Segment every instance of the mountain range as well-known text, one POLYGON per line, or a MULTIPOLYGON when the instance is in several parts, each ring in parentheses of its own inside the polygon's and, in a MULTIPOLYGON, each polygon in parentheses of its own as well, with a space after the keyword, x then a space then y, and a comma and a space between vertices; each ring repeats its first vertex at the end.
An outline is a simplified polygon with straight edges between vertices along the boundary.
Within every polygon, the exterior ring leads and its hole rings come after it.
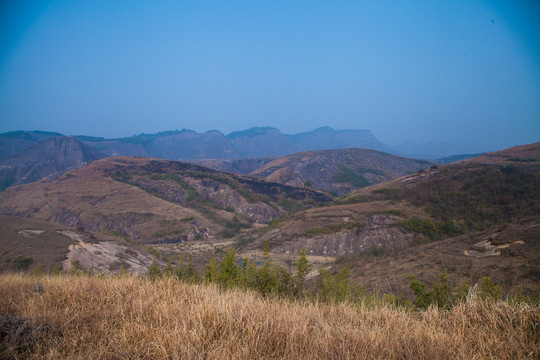
POLYGON ((187 160, 222 171, 254 175, 289 185, 300 186, 313 184, 315 188, 341 195, 358 188, 396 177, 429 165, 426 161, 406 159, 372 150, 345 147, 368 146, 383 149, 388 148, 365 130, 336 130, 326 127, 294 135, 285 135, 273 128, 254 128, 225 135, 216 131, 200 134, 190 130, 175 131, 110 140, 83 136, 71 137, 55 133, 33 132, 16 132, 0 134, 0 153, 7 157, 0 159, 0 191, 10 186, 32 182, 44 178, 53 178, 71 169, 77 168, 89 162, 108 156, 136 156, 187 160), (308 153, 302 153, 284 160, 278 158, 306 149, 316 150, 308 153), (317 150, 331 147, 337 148, 333 150, 317 150), (267 167, 263 168, 267 162, 272 163, 267 167))
MULTIPOLYGON (((176 160, 209 159, 226 159, 281 156, 303 151, 357 147, 364 147, 391 153, 392 149, 375 138, 369 130, 335 130, 329 127, 322 127, 309 132, 292 135, 282 134, 279 130, 269 127, 255 127, 248 130, 233 132, 228 135, 215 131, 200 133, 190 130, 180 130, 163 132, 155 134, 142 134, 130 137, 115 139, 107 139, 80 135, 75 137, 84 143, 109 156, 140 156, 176 160)), ((0 134, 0 158, 7 158, 29 148, 46 139, 62 135, 58 133, 34 132, 17 131, 8 133, 0 134)))

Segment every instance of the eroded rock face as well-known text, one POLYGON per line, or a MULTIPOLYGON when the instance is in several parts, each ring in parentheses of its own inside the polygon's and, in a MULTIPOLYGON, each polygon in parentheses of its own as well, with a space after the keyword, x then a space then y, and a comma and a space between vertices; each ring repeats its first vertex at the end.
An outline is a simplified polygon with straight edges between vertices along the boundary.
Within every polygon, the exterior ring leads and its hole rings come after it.
POLYGON ((63 269, 68 272, 72 270, 74 266, 89 272, 96 273, 114 274, 120 272, 123 268, 124 270, 141 276, 146 274, 148 268, 156 258, 137 249, 112 241, 106 241, 95 243, 87 243, 80 241, 78 244, 69 246, 69 252, 67 258, 63 263, 63 269))
POLYGON ((293 239, 287 239, 280 229, 274 229, 263 235, 263 241, 270 240, 272 247, 272 251, 283 253, 290 253, 294 254, 298 253, 305 247, 310 255, 329 256, 341 256, 352 255, 369 249, 375 247, 400 248, 406 247, 412 235, 406 233, 403 229, 392 226, 399 218, 389 215, 373 215, 366 218, 366 224, 362 230, 355 229, 351 230, 345 229, 335 233, 313 236, 298 236, 293 239))
POLYGON ((225 209, 229 208, 233 210, 237 213, 244 216, 255 223, 268 224, 283 213, 276 210, 267 204, 260 202, 249 202, 236 191, 229 186, 219 182, 206 179, 202 180, 192 179, 187 178, 185 181, 195 188, 199 194, 218 206, 225 209))

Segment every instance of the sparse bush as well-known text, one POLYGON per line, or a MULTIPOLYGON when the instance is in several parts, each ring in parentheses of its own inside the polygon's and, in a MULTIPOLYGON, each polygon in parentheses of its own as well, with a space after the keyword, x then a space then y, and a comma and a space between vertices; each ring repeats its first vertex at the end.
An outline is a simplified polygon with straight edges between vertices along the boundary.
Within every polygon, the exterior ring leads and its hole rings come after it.
POLYGON ((416 217, 412 217, 403 220, 399 222, 395 223, 395 226, 403 227, 405 230, 417 232, 426 235, 432 239, 437 239, 441 236, 438 228, 436 224, 432 220, 428 219, 421 219, 416 217))
POLYGON ((426 288, 426 284, 416 279, 416 276, 409 276, 410 286, 416 297, 414 304, 421 309, 427 309, 430 305, 434 305, 440 308, 450 308, 453 304, 453 291, 448 282, 448 275, 447 271, 442 272, 439 276, 440 283, 431 283, 432 290, 428 291, 426 288))
POLYGON ((356 187, 362 188, 370 185, 370 182, 366 178, 345 166, 344 165, 336 164, 340 171, 335 173, 332 178, 334 182, 341 183, 348 183, 356 187))
MULTIPOLYGON (((334 201, 331 205, 339 205, 354 204, 364 202, 368 200, 363 196, 361 195, 352 195, 346 197, 340 198, 334 201)), ((337 196, 337 193, 332 195, 337 196)))
POLYGON ((501 299, 501 290, 498 285, 494 283, 492 279, 488 277, 483 277, 478 288, 478 294, 482 299, 487 300, 495 301, 501 299))
POLYGON ((151 246, 148 246, 146 249, 148 253, 158 258, 162 257, 161 256, 161 254, 158 250, 151 246))
POLYGON ((381 196, 383 199, 390 200, 395 200, 399 199, 401 195, 401 191, 400 189, 390 188, 381 188, 372 191, 372 194, 381 196))
POLYGON ((349 272, 347 265, 341 271, 335 272, 324 268, 320 268, 315 291, 316 297, 319 300, 326 303, 341 303, 346 301, 351 302, 358 302, 364 295, 364 291, 357 284, 349 284, 348 278, 349 272))
POLYGON ((17 271, 23 271, 27 270, 34 261, 33 258, 24 256, 19 256, 13 261, 12 265, 13 269, 17 271))
POLYGON ((314 236, 328 234, 332 234, 341 231, 345 229, 350 230, 356 229, 358 231, 363 229, 364 225, 359 222, 349 222, 345 223, 330 224, 324 227, 318 227, 312 228, 307 230, 307 234, 314 236))
POLYGON ((398 308, 403 309, 407 311, 413 310, 414 308, 414 304, 406 297, 402 295, 388 294, 384 294, 384 301, 394 308, 398 308))
POLYGON ((235 215, 232 220, 230 220, 226 221, 224 230, 220 232, 220 235, 225 238, 229 238, 233 237, 239 233, 242 229, 247 229, 251 227, 253 225, 248 221, 242 221, 238 215, 235 215))
MULTIPOLYGON (((402 227, 406 230, 411 231, 427 236, 431 240, 439 240, 446 236, 456 236, 465 233, 463 229, 455 224, 453 221, 449 221, 442 223, 434 221, 430 219, 423 219, 416 217, 411 217, 395 223, 394 226, 402 227)), ((420 245, 428 241, 423 241, 421 237, 415 239, 414 243, 420 245)))
POLYGON ((391 215, 403 217, 407 217, 407 215, 402 211, 398 209, 389 209, 380 212, 377 214, 387 215, 391 215))

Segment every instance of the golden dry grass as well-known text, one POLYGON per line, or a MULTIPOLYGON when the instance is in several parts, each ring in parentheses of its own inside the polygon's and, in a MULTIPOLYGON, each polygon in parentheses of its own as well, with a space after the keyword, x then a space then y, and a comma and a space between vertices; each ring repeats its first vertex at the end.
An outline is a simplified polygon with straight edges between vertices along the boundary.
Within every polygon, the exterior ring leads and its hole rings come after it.
POLYGON ((0 317, 7 314, 30 320, 36 326, 46 323, 50 326, 49 334, 39 338, 35 346, 26 352, 16 352, 3 343, 0 358, 21 356, 26 358, 67 359, 318 359, 473 359, 538 358, 540 354, 540 314, 538 309, 525 305, 511 305, 505 302, 489 303, 475 301, 444 311, 432 308, 425 312, 408 313, 385 305, 330 305, 295 302, 277 299, 264 299, 253 293, 238 291, 223 291, 211 286, 185 284, 173 279, 162 279, 154 282, 134 277, 116 278, 49 276, 35 278, 21 275, 1 275, 0 280, 0 317))

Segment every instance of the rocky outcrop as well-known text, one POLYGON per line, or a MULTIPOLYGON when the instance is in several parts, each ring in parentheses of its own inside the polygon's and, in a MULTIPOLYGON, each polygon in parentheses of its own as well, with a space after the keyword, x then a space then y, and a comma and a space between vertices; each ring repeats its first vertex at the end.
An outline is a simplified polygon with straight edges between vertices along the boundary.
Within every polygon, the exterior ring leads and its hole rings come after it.
POLYGON ((161 262, 153 256, 136 248, 132 247, 113 241, 104 241, 93 243, 84 242, 82 237, 78 234, 71 231, 62 231, 63 234, 70 237, 79 243, 69 246, 69 251, 66 259, 63 263, 63 269, 69 272, 73 270, 85 270, 83 271, 99 274, 115 274, 121 271, 125 271, 139 275, 146 275, 149 266, 155 261, 161 262))
POLYGON ((305 235, 289 238, 278 228, 271 230, 262 236, 256 244, 269 240, 271 244, 273 252, 296 254, 303 248, 307 249, 310 255, 329 256, 334 257, 352 255, 368 250, 375 247, 380 248, 402 248, 407 247, 408 243, 412 236, 402 229, 392 225, 400 218, 390 215, 383 215, 379 214, 366 217, 366 224, 362 228, 350 229, 343 228, 342 230, 334 233, 313 236, 305 235))

